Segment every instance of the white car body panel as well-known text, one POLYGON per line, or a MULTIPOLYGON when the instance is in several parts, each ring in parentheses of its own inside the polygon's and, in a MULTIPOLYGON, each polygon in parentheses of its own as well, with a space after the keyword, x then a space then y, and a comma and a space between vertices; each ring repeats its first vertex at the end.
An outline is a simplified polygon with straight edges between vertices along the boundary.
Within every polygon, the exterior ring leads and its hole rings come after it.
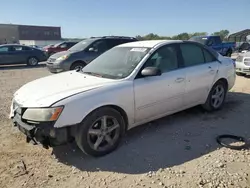
POLYGON ((68 126, 80 123, 90 112, 100 107, 108 105, 114 105, 124 110, 128 118, 128 129, 150 121, 182 110, 196 105, 203 104, 206 100, 210 90, 216 81, 222 78, 228 80, 228 90, 233 87, 235 80, 235 71, 232 59, 219 55, 219 61, 187 68, 178 69, 167 73, 164 73, 160 76, 141 78, 143 79, 135 79, 138 72, 150 55, 161 46, 171 43, 178 43, 183 41, 172 41, 163 40, 159 41, 143 41, 123 44, 117 47, 150 47, 152 48, 130 75, 127 78, 119 80, 106 79, 93 76, 87 75, 73 71, 58 74, 39 79, 25 85, 16 92, 14 99, 23 106, 28 107, 35 107, 64 106, 64 110, 59 117, 54 126, 57 128, 68 126))
POLYGON ((236 71, 240 73, 247 74, 249 75, 250 73, 250 52, 246 52, 244 53, 240 53, 239 56, 242 57, 240 61, 237 56, 236 60, 236 71))
POLYGON ((28 83, 21 87, 15 94, 15 99, 17 103, 22 104, 23 107, 48 107, 55 102, 71 95, 89 90, 96 88, 101 87, 107 84, 110 84, 116 80, 105 79, 82 74, 74 71, 70 71, 68 72, 62 73, 41 78, 28 83))

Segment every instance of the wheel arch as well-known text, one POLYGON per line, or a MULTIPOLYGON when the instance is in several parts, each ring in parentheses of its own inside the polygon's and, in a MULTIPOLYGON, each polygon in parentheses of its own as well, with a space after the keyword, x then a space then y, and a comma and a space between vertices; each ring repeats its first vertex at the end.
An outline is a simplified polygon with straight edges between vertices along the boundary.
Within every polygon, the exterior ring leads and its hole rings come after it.
POLYGON ((71 67, 77 63, 81 63, 87 65, 87 63, 85 61, 81 60, 77 60, 75 61, 71 64, 70 68, 73 68, 71 67))
POLYGON ((98 107, 94 109, 88 113, 87 114, 83 119, 82 121, 89 115, 94 112, 94 111, 99 110, 102 108, 111 108, 119 112, 123 118, 125 123, 125 130, 129 129, 128 128, 128 123, 129 123, 127 114, 123 108, 117 105, 113 104, 105 104, 107 105, 103 105, 98 107))
POLYGON ((228 80, 225 78, 221 78, 217 80, 213 85, 214 85, 220 81, 224 83, 226 87, 226 90, 228 90, 228 80))

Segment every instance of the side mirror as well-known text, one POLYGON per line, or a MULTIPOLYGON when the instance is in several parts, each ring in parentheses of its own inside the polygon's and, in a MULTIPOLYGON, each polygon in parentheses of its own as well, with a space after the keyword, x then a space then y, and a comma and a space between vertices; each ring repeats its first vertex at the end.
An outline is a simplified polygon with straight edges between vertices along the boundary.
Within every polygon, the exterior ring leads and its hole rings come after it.
POLYGON ((144 68, 141 72, 141 75, 146 77, 151 76, 160 76, 161 74, 161 70, 156 67, 148 67, 144 68))
POLYGON ((88 49, 89 52, 97 52, 97 50, 95 50, 95 49, 91 47, 91 48, 88 49))

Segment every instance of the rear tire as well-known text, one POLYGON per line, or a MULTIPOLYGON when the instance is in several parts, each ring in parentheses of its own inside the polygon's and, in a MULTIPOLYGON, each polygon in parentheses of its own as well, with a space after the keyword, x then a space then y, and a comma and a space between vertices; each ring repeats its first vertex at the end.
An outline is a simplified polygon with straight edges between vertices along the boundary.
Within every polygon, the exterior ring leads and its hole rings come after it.
POLYGON ((27 60, 27 65, 30 66, 34 66, 38 65, 38 61, 39 62, 37 58, 35 57, 29 57, 27 60))
POLYGON ((70 68, 70 70, 77 70, 81 69, 87 65, 83 62, 76 62, 72 64, 70 68))
POLYGON ((221 109, 224 103, 226 96, 227 92, 227 88, 225 83, 222 81, 217 81, 212 88, 209 94, 205 104, 202 105, 203 108, 207 111, 215 111, 221 109))
POLYGON ((123 135, 125 131, 125 123, 123 118, 119 112, 112 108, 108 107, 104 107, 94 111, 86 117, 78 127, 75 137, 76 142, 79 148, 85 153, 92 156, 96 157, 100 157, 110 153, 115 150, 118 146, 123 135))

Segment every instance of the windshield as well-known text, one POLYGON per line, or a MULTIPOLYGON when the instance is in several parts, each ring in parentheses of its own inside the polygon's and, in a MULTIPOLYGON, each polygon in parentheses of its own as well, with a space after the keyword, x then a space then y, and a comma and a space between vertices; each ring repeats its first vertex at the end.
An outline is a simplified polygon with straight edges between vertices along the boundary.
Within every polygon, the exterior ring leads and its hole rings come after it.
POLYGON ((148 52, 151 48, 121 47, 115 47, 98 57, 85 67, 82 70, 83 73, 92 75, 97 76, 114 79, 121 79, 126 77, 132 73, 132 72, 143 58, 148 52))
POLYGON ((54 45, 50 46, 50 47, 54 46, 52 47, 57 47, 63 43, 61 42, 62 43, 58 43, 54 45))
POLYGON ((83 50, 88 46, 94 41, 96 40, 90 39, 86 39, 84 40, 83 40, 79 42, 70 48, 69 51, 82 51, 83 50))
POLYGON ((193 41, 200 43, 204 45, 206 45, 208 38, 206 37, 200 37, 194 36, 196 37, 192 37, 188 40, 193 41))

